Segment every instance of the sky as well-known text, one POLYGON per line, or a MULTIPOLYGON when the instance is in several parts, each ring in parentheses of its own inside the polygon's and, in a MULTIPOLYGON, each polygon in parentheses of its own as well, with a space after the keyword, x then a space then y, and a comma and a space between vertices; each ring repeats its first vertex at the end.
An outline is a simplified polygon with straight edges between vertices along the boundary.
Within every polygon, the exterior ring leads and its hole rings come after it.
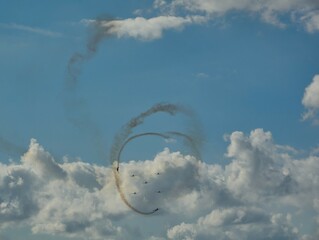
POLYGON ((169 239, 192 240, 221 239, 228 240, 277 239, 316 240, 319 236, 319 57, 318 53, 319 33, 319 2, 315 0, 227 0, 186 0, 116 1, 94 0, 42 1, 0 0, 0 110, 0 240, 100 239, 157 240, 169 239))

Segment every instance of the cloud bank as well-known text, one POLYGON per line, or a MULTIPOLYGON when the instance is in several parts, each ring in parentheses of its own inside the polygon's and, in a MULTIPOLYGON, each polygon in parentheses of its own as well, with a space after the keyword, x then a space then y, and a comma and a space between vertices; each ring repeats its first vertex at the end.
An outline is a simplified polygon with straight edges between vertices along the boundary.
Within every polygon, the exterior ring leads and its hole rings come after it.
POLYGON ((319 104, 319 75, 315 75, 310 85, 306 87, 302 101, 302 103, 306 109, 306 112, 303 114, 302 119, 305 120, 313 120, 314 124, 319 124, 318 116, 319 104))
POLYGON ((124 191, 131 204, 146 211, 156 208, 160 209, 158 214, 147 219, 150 223, 158 218, 167 218, 169 225, 161 227, 159 234, 152 236, 143 233, 143 229, 138 230, 128 227, 138 216, 123 203, 116 189, 111 167, 105 167, 94 165, 80 161, 72 162, 65 161, 60 164, 34 140, 31 140, 29 149, 21 158, 20 163, 0 164, 0 228, 15 226, 29 226, 34 234, 41 233, 61 235, 78 239, 286 239, 312 240, 319 238, 319 156, 311 155, 301 158, 293 148, 275 144, 272 138, 272 134, 261 129, 255 129, 248 135, 238 131, 230 134, 226 156, 230 161, 224 166, 199 162, 194 157, 165 149, 150 160, 122 163, 120 172, 124 191))

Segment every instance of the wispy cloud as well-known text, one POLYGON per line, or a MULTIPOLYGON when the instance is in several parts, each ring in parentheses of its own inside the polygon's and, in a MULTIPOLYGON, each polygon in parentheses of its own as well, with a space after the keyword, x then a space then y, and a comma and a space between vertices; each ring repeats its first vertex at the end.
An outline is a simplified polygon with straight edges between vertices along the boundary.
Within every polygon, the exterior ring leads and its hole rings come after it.
POLYGON ((48 30, 40 28, 23 25, 18 24, 14 23, 0 23, 0 27, 3 28, 18 30, 32 33, 39 34, 44 36, 53 37, 61 37, 62 35, 61 33, 48 30))
POLYGON ((286 16, 290 16, 291 23, 295 23, 295 22, 303 24, 305 28, 308 32, 314 32, 319 30, 319 12, 318 14, 319 5, 318 1, 308 0, 290 0, 292 1, 279 0, 275 1, 271 0, 258 1, 254 0, 231 0, 227 1, 213 0, 175 0, 171 1, 161 0, 155 0, 153 5, 154 9, 160 10, 162 14, 165 13, 174 14, 182 11, 193 14, 199 14, 209 16, 212 20, 219 16, 223 16, 235 11, 257 16, 263 21, 281 28, 285 28, 289 22, 281 20, 283 15, 287 20, 286 16))
POLYGON ((196 77, 201 79, 205 79, 209 78, 209 75, 208 74, 203 72, 200 72, 196 74, 196 77))

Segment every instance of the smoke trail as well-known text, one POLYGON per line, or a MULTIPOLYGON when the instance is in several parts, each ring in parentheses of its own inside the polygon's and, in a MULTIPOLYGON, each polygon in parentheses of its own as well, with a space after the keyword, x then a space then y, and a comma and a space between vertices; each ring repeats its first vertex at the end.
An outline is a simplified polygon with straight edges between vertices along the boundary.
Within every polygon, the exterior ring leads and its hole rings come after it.
POLYGON ((165 139, 169 139, 170 137, 167 135, 161 133, 153 132, 147 132, 145 133, 137 134, 130 137, 124 142, 120 149, 118 153, 117 160, 117 168, 119 168, 120 161, 121 157, 121 154, 123 150, 126 146, 128 143, 137 138, 145 136, 157 136, 161 137, 165 139))
POLYGON ((178 105, 172 104, 166 104, 158 103, 146 111, 131 119, 127 124, 123 126, 119 133, 115 135, 113 144, 111 150, 111 154, 110 158, 111 162, 112 165, 117 162, 117 157, 120 150, 122 146, 126 140, 132 132, 134 128, 142 124, 143 124, 145 118, 146 118, 156 113, 161 112, 167 113, 173 116, 177 113, 182 113, 185 115, 192 116, 192 114, 190 110, 178 105))
MULTIPOLYGON (((112 146, 110 155, 110 159, 112 166, 115 179, 116 186, 121 198, 126 205, 131 209, 139 214, 148 215, 155 213, 159 209, 151 211, 142 211, 136 208, 130 204, 125 195, 121 186, 122 185, 120 176, 119 171, 121 154, 127 143, 139 137, 150 135, 154 135, 159 136, 165 139, 172 138, 171 135, 176 136, 183 137, 186 141, 193 151, 196 157, 200 157, 199 150, 200 139, 195 140, 195 137, 184 133, 178 132, 170 132, 164 133, 150 132, 138 134, 131 136, 134 128, 142 124, 146 118, 150 116, 159 112, 167 113, 173 116, 178 113, 181 113, 189 117, 193 116, 190 110, 178 105, 172 104, 162 104, 160 103, 155 105, 146 111, 131 119, 127 124, 123 126, 121 130, 114 138, 114 142, 112 146)), ((195 131, 197 136, 201 134, 197 131, 195 131)))
MULTIPOLYGON (((78 99, 75 95, 78 83, 78 79, 80 75, 83 64, 94 56, 98 49, 100 42, 104 39, 111 36, 109 33, 109 29, 113 28, 112 24, 102 26, 101 24, 112 20, 109 18, 98 18, 90 23, 91 32, 86 45, 86 49, 84 53, 76 52, 70 58, 67 65, 67 75, 65 79, 65 92, 64 101, 67 118, 71 123, 80 129, 86 130, 91 136, 94 142, 94 146, 97 146, 99 155, 106 157, 103 146, 99 129, 86 112, 84 99, 78 99)), ((0 150, 10 154, 17 154, 22 155, 28 150, 26 149, 6 140, 0 136, 0 150)))
POLYGON ((85 51, 83 53, 79 52, 74 53, 70 58, 67 65, 67 75, 65 79, 64 105, 68 121, 79 129, 86 132, 91 138, 95 147, 96 147, 99 157, 104 158, 106 157, 106 152, 105 152, 100 129, 90 116, 89 112, 86 106, 86 102, 84 99, 77 96, 76 93, 78 85, 78 80, 84 63, 89 60, 95 55, 102 40, 103 40, 111 36, 108 32, 111 27, 103 26, 103 28, 101 24, 109 21, 111 19, 101 18, 90 22, 89 26, 90 28, 90 34, 88 38, 85 51))
POLYGON ((170 132, 161 133, 155 132, 148 132, 144 133, 136 134, 126 139, 126 140, 121 147, 118 153, 116 164, 116 169, 120 168, 119 167, 121 156, 121 154, 123 150, 129 142, 133 141, 134 139, 139 138, 145 136, 157 136, 161 137, 165 139, 172 139, 174 135, 175 136, 183 137, 185 141, 184 142, 185 145, 189 145, 188 146, 192 151, 193 155, 197 158, 196 159, 200 161, 201 159, 200 152, 196 143, 192 137, 186 134, 179 132, 172 131, 170 132))
POLYGON ((162 134, 164 133, 151 132, 147 132, 145 133, 137 134, 130 137, 124 142, 120 149, 118 153, 117 160, 117 164, 116 168, 114 167, 113 166, 113 171, 115 178, 115 183, 121 198, 128 207, 134 211, 140 214, 145 215, 149 215, 154 213, 158 210, 148 211, 142 211, 134 207, 127 199, 123 190, 121 186, 122 186, 121 180, 119 172, 119 165, 121 158, 121 154, 127 144, 137 138, 147 136, 157 136, 161 137, 165 139, 169 139, 173 137, 170 135, 182 137, 190 144, 195 155, 197 155, 199 152, 191 137, 183 133, 179 132, 169 132, 162 134))
POLYGON ((113 25, 102 25, 102 23, 113 21, 109 18, 99 18, 89 22, 90 32, 86 46, 85 52, 83 53, 77 52, 72 55, 68 62, 67 67, 67 72, 68 74, 66 80, 66 88, 69 90, 75 90, 78 84, 78 78, 81 72, 82 66, 85 62, 91 59, 96 53, 100 44, 103 40, 112 36, 109 32, 113 25))

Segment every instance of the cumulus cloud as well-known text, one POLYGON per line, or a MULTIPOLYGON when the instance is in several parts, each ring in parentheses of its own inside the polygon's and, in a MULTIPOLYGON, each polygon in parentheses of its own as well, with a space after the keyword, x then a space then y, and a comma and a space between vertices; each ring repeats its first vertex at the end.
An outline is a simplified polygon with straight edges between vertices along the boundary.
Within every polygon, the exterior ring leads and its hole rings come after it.
POLYGON ((200 217, 194 222, 187 223, 183 222, 169 229, 167 235, 169 239, 272 239, 316 239, 318 233, 305 234, 302 229, 293 224, 308 207, 317 213, 306 216, 309 225, 317 224, 318 214, 317 208, 318 188, 319 157, 311 156, 305 159, 294 159, 292 152, 288 148, 274 144, 271 133, 258 128, 247 136, 242 132, 234 132, 229 137, 230 142, 226 156, 232 159, 231 163, 225 166, 223 177, 224 186, 236 201, 226 207, 214 204, 210 213, 200 217), (286 209, 294 209, 289 211, 286 209))
MULTIPOLYGON (((59 164, 36 140, 32 139, 28 151, 23 155, 19 164, 0 165, 0 229, 17 224, 29 226, 34 234, 43 233, 86 239, 139 239, 136 235, 130 236, 128 229, 114 223, 134 214, 122 201, 115 185, 112 169, 108 167, 102 167, 78 161, 59 164)), ((122 165, 121 170, 121 176, 124 192, 129 200, 138 209, 153 209, 160 206, 162 215, 170 212, 188 214, 195 212, 197 207, 195 203, 199 194, 195 192, 199 185, 196 177, 198 161, 193 157, 171 152, 167 149, 157 155, 154 160, 140 161, 132 161, 122 165), (134 178, 130 177, 134 172, 134 178), (164 194, 165 198, 160 197, 164 194)))
POLYGON ((317 118, 317 114, 319 109, 319 75, 315 75, 312 82, 309 86, 306 87, 304 95, 302 101, 302 103, 306 109, 306 111, 303 115, 301 119, 306 120, 312 119, 317 125, 319 122, 317 118))
POLYGON ((121 214, 126 211, 120 203, 116 208, 116 213, 114 205, 117 200, 115 192, 112 192, 112 174, 106 174, 111 171, 105 168, 87 164, 82 162, 58 164, 49 153, 44 150, 35 140, 31 140, 29 149, 23 156, 20 164, 0 165, 0 216, 1 228, 15 224, 29 224, 34 233, 62 234, 68 236, 75 236, 87 239, 104 239, 105 236, 120 236, 124 233, 120 227, 112 226, 111 218, 121 214), (100 191, 99 189, 102 184, 104 188, 100 191), (105 180, 110 180, 107 184, 105 180))
POLYGON ((298 230, 292 226, 290 219, 290 215, 274 214, 270 214, 260 209, 243 207, 238 208, 222 209, 214 210, 209 214, 204 217, 200 217, 195 224, 187 224, 183 223, 173 227, 174 228, 169 229, 167 235, 169 239, 199 239, 203 240, 216 239, 234 240, 239 239, 252 239, 250 240, 259 239, 297 239, 298 230))
POLYGON ((82 239, 236 239, 317 239, 319 233, 303 227, 301 223, 319 229, 319 157, 312 155, 300 159, 293 148, 275 144, 271 133, 258 128, 247 135, 238 131, 232 133, 228 136, 229 144, 226 155, 230 160, 225 166, 197 161, 194 157, 177 152, 172 152, 166 148, 151 160, 140 161, 134 160, 121 164, 121 181, 123 192, 134 207, 143 211, 147 211, 157 208, 161 209, 153 216, 148 217, 146 221, 150 224, 158 218, 164 219, 170 225, 161 227, 159 233, 152 236, 143 233, 143 229, 137 230, 130 226, 135 220, 136 214, 123 203, 115 186, 112 169, 80 161, 59 163, 33 139, 30 144, 29 149, 22 157, 20 163, 0 164, 0 228, 5 228, 17 224, 29 226, 34 234, 41 233, 60 235, 82 239))

